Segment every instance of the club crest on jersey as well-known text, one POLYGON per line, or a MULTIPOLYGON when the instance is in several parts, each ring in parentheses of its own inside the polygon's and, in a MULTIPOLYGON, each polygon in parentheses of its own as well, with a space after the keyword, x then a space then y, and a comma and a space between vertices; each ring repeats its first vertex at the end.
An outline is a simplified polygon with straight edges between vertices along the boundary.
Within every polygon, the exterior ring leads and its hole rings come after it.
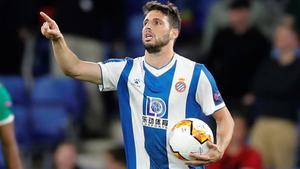
POLYGON ((166 105, 166 104, 163 99, 155 97, 151 97, 147 96, 146 103, 146 108, 145 113, 142 117, 142 124, 145 126, 155 128, 163 129, 167 129, 168 124, 168 120, 164 118, 163 118, 166 113, 167 108, 166 105))
POLYGON ((176 91, 181 93, 185 91, 187 86, 186 87, 185 78, 180 78, 179 78, 177 83, 176 81, 175 87, 176 91))

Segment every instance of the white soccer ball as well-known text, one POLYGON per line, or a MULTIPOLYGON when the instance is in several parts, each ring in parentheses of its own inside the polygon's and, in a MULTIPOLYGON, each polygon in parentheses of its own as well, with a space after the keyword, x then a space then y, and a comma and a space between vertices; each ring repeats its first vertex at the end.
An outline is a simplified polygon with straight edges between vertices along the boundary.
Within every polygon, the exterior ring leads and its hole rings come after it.
POLYGON ((209 149, 207 145, 207 141, 209 141, 213 143, 214 139, 212 131, 210 127, 203 121, 199 119, 193 118, 188 118, 181 121, 174 125, 174 126, 171 130, 168 141, 170 146, 171 150, 176 157, 182 160, 194 160, 193 158, 188 155, 192 152, 196 153, 203 154, 207 153, 209 149))

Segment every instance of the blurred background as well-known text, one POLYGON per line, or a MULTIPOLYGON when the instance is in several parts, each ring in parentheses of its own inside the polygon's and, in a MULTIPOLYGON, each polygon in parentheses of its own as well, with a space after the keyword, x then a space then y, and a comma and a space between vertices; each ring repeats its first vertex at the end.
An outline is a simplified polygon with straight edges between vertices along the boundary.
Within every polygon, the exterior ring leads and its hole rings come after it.
MULTIPOLYGON (((40 27, 43 21, 39 15, 39 11, 44 11, 57 22, 70 48, 83 60, 98 62, 111 58, 134 57, 144 56, 144 49, 141 39, 143 16, 142 7, 148 0, 112 0, 108 1, 92 0, 0 0, 0 20, 1 44, 0 81, 10 92, 13 102, 13 110, 15 117, 15 129, 24 167, 29 169, 75 168, 74 164, 83 169, 113 169, 123 168, 124 159, 122 146, 123 140, 119 120, 118 104, 115 92, 100 93, 96 85, 74 80, 64 76, 55 63, 49 41, 40 34, 40 27), (118 166, 108 166, 112 164, 118 164, 118 166)), ((300 0, 169 0, 176 4, 181 12, 182 22, 182 29, 174 50, 181 55, 200 63, 205 63, 214 76, 227 106, 237 114, 242 114, 245 119, 248 129, 242 141, 257 151, 265 168, 281 169, 290 169, 300 167, 299 125, 300 89, 300 53, 298 40, 300 31, 300 0), (273 153, 273 149, 279 150, 273 153), (270 154, 276 154, 273 158, 270 154)))

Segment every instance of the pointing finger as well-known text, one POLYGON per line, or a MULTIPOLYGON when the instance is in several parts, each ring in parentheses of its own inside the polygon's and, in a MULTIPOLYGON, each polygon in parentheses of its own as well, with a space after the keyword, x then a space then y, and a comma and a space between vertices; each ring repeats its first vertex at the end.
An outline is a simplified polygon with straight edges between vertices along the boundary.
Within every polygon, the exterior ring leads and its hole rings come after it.
POLYGON ((48 15, 43 12, 40 12, 40 14, 46 22, 48 22, 52 23, 53 21, 48 15))

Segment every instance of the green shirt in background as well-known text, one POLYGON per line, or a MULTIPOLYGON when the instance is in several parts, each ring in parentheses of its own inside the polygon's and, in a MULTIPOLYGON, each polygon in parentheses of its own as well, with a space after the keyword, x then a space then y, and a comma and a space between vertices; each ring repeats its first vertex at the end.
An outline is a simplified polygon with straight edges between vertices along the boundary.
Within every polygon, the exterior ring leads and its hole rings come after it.
POLYGON ((12 104, 11 98, 8 92, 4 86, 0 83, 0 125, 4 125, 13 121, 14 119, 14 115, 13 115, 11 110, 12 104))

